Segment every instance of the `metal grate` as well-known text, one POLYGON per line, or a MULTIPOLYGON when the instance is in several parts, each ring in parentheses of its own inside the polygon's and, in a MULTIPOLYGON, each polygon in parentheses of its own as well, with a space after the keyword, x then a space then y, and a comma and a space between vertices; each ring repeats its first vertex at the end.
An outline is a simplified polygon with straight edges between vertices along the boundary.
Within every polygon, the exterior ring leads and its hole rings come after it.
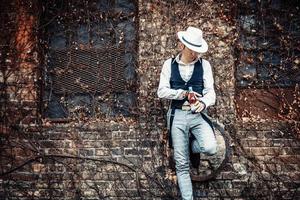
POLYGON ((110 46, 102 49, 97 48, 81 49, 70 49, 56 50, 51 53, 53 70, 52 72, 53 76, 53 91, 58 94, 67 93, 82 93, 93 92, 104 93, 108 91, 121 92, 125 90, 126 82, 124 75, 125 65, 124 57, 125 53, 123 47, 110 46))

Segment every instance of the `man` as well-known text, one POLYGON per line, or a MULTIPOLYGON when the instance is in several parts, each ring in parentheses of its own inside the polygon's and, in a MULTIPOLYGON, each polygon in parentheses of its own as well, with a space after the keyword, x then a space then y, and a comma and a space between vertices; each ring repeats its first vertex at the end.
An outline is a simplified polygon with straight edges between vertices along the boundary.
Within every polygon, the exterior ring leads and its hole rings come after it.
POLYGON ((212 70, 210 64, 207 60, 200 58, 200 53, 205 53, 209 47, 204 39, 200 29, 193 27, 188 27, 187 31, 180 31, 177 35, 180 41, 179 43, 180 53, 174 58, 170 58, 164 62, 160 77, 159 87, 157 93, 159 98, 172 99, 168 115, 168 125, 171 135, 171 139, 174 150, 174 156, 178 183, 183 200, 193 200, 193 193, 191 180, 189 171, 190 167, 189 150, 191 149, 193 153, 198 153, 198 157, 200 152, 212 155, 216 153, 216 141, 213 129, 210 122, 205 114, 207 108, 215 103, 216 95, 214 89, 214 84, 212 70), (197 100, 191 105, 192 100, 195 96, 197 100), (190 141, 190 133, 195 140, 190 141))

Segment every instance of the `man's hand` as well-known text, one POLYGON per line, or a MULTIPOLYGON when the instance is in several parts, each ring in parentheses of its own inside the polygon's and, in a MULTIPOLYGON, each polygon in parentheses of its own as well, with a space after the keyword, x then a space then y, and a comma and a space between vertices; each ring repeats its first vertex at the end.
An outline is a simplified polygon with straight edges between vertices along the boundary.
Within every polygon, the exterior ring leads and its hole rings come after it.
POLYGON ((200 113, 201 112, 205 109, 206 105, 201 101, 197 100, 192 106, 192 111, 195 113, 200 113))
POLYGON ((194 97, 195 97, 198 101, 200 97, 204 97, 202 95, 196 92, 192 91, 191 92, 187 92, 188 101, 190 102, 191 98, 194 97))

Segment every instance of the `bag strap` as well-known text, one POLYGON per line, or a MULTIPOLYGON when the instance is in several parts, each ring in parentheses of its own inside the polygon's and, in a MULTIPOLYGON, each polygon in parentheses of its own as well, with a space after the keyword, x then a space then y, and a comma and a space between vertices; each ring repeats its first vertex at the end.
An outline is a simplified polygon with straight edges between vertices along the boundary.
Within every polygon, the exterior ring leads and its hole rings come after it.
POLYGON ((172 126, 175 114, 175 110, 177 109, 173 108, 171 109, 170 122, 170 126, 168 132, 169 147, 169 148, 173 148, 173 146, 171 134, 172 126))

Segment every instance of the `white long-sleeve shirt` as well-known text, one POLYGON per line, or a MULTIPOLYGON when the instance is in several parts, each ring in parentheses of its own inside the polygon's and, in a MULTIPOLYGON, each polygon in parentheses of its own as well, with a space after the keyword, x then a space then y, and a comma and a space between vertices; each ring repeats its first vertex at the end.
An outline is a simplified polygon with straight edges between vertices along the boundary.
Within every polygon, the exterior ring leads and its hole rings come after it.
MULTIPOLYGON (((159 98, 173 99, 180 100, 184 98, 184 95, 185 91, 181 89, 175 90, 177 89, 172 89, 170 88, 171 66, 172 59, 170 58, 164 62, 160 76, 160 80, 158 89, 157 94, 159 98)), ((207 106, 205 107, 207 107, 215 104, 216 98, 216 96, 214 88, 214 81, 211 67, 210 63, 206 60, 202 58, 203 74, 203 83, 204 81, 203 97, 198 98, 207 106)), ((193 73, 194 68, 194 64, 199 60, 196 60, 188 64, 183 63, 180 59, 180 55, 177 55, 176 60, 178 62, 178 66, 180 74, 183 80, 187 82, 191 77, 193 73)))

